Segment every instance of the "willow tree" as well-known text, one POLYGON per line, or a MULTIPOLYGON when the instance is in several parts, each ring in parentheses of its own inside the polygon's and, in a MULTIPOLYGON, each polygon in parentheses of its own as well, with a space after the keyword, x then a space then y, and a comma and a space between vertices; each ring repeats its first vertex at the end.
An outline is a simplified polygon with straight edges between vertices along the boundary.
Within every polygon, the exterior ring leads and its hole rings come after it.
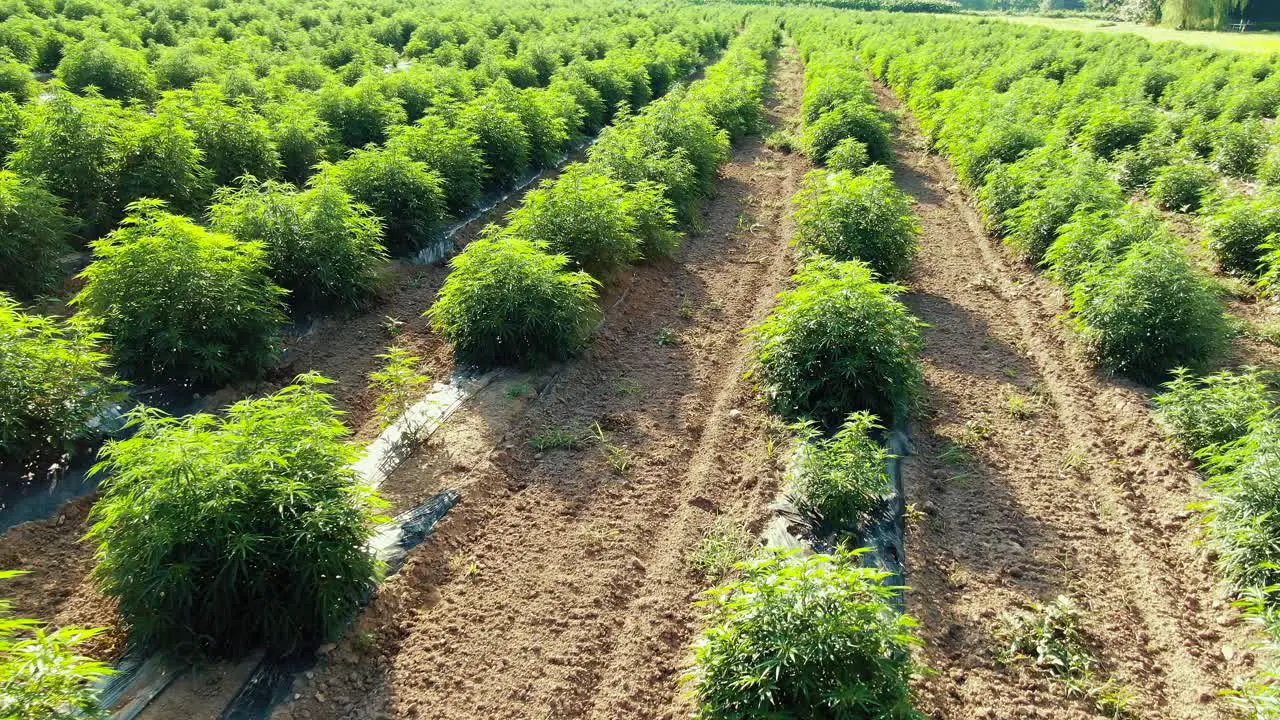
POLYGON ((1244 12, 1250 0, 1164 0, 1162 15, 1164 22, 1180 29, 1219 29, 1223 27, 1232 11, 1244 12))

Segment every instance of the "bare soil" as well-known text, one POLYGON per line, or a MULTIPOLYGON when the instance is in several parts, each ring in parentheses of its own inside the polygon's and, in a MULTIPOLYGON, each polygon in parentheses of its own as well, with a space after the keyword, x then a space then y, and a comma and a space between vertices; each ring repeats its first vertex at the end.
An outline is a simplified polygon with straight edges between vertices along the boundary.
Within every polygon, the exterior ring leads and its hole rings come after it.
MULTIPOLYGON (((1186 506, 1197 498, 1197 478, 1189 463, 1165 442, 1148 409, 1151 390, 1100 375, 1087 361, 1059 316, 1066 309, 1060 291, 1009 255, 985 233, 946 162, 928 153, 913 119, 902 111, 895 173, 900 186, 914 197, 924 230, 907 303, 928 325, 924 358, 927 392, 914 429, 915 454, 904 464, 908 499, 920 513, 907 540, 909 611, 922 622, 922 661, 937 672, 918 681, 921 709, 935 719, 1093 718, 1089 701, 1067 698, 1064 690, 1033 670, 996 662, 1001 615, 1064 593, 1079 603, 1100 665, 1100 680, 1110 676, 1133 691, 1135 717, 1195 720, 1228 716, 1218 692, 1250 668, 1249 636, 1218 585, 1212 563, 1196 545, 1197 524, 1186 506)), ((886 110, 902 110, 892 92, 880 88, 880 102, 886 110)))
MULTIPOLYGON (((743 373, 749 351, 742 330, 763 317, 791 270, 789 199, 808 167, 803 158, 776 153, 752 138, 736 148, 703 215, 703 231, 688 238, 675 259, 637 267, 612 290, 601 331, 587 355, 528 381, 532 391, 515 398, 503 388, 527 383, 522 378, 497 384, 488 396, 453 421, 466 444, 441 472, 438 463, 409 463, 387 483, 402 497, 429 494, 447 485, 461 487, 462 501, 439 526, 436 536, 412 553, 404 569, 381 588, 372 604, 276 718, 676 718, 690 710, 678 686, 690 640, 700 622, 693 602, 706 584, 685 558, 717 516, 726 514, 759 530, 781 478, 778 458, 769 453, 770 422, 743 373), (528 440, 548 428, 570 429, 581 436, 571 447, 536 451, 528 440)), ((803 73, 794 56, 781 61, 770 116, 776 122, 797 113, 803 73)))

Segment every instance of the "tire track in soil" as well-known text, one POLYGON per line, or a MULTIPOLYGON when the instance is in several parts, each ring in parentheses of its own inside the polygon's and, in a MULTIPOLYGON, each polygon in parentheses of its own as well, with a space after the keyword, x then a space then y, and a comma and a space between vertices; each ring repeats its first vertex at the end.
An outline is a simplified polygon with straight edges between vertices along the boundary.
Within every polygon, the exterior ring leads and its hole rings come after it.
POLYGON ((1229 714, 1214 695, 1251 664, 1247 635, 1216 583, 1214 567, 1194 545, 1195 524, 1185 506, 1196 498, 1197 479, 1188 462, 1167 446, 1150 415, 1146 389, 1101 377, 1084 358, 1058 317, 1065 307, 1060 293, 1024 265, 1010 259, 985 232, 945 160, 929 154, 914 121, 889 90, 878 88, 882 108, 901 112, 896 174, 900 187, 915 197, 924 232, 907 302, 929 326, 924 357, 927 390, 916 432, 916 451, 903 468, 910 502, 925 512, 908 538, 909 610, 922 621, 923 660, 939 673, 919 682, 922 709, 935 718, 1091 718, 1088 703, 1064 699, 1064 690, 1021 667, 1001 667, 995 660, 999 614, 1064 593, 1082 606, 1104 670, 1137 693, 1132 708, 1138 717, 1204 720, 1229 714), (1009 396, 1028 398, 1034 411, 1028 418, 1009 412, 1009 396))
MULTIPOLYGON (((676 259, 635 268, 626 295, 608 311, 608 319, 587 356, 566 365, 511 423, 492 452, 458 471, 464 497, 429 543, 414 551, 404 569, 382 587, 369 608, 308 682, 294 689, 299 699, 276 713, 281 720, 332 718, 674 718, 688 713, 677 682, 700 617, 692 604, 705 584, 684 557, 717 515, 727 513, 756 530, 762 526, 782 475, 778 459, 767 454, 769 419, 744 378, 747 344, 741 330, 762 318, 791 270, 789 200, 808 167, 803 158, 776 153, 753 137, 738 144, 703 215, 704 231, 688 238, 676 259), (597 423, 611 444, 627 449, 632 465, 624 474, 611 469, 594 439, 572 448, 534 452, 528 438, 549 427, 573 427, 591 433, 597 423), (655 340, 665 327, 679 333, 679 345, 661 345, 655 340)), ((802 89, 802 68, 793 53, 780 60, 768 112, 775 122, 796 113, 802 89)))

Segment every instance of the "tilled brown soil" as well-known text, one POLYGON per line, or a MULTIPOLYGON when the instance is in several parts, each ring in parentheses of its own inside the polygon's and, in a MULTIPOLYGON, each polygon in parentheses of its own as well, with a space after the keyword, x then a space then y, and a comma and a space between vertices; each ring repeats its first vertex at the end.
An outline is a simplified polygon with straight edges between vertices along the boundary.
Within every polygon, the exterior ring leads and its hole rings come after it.
MULTIPOLYGON (((473 422, 468 436, 497 438, 486 455, 454 458, 452 474, 437 472, 421 482, 419 494, 450 484, 461 487, 462 499, 429 542, 412 553, 405 568, 382 587, 370 607, 309 680, 295 688, 298 700, 278 710, 277 718, 673 718, 688 713, 678 682, 699 617, 692 603, 706 583, 685 558, 714 518, 724 513, 759 529, 780 480, 778 458, 769 451, 769 422, 743 373, 748 355, 743 329, 764 316, 790 271, 788 202, 808 166, 802 158, 775 153, 752 138, 736 148, 703 215, 704 230, 688 238, 675 259, 636 268, 607 306, 605 322, 588 355, 534 381, 535 396, 516 398, 519 410, 489 413, 492 426, 473 422), (573 447, 535 451, 528 440, 549 428, 571 429, 582 437, 573 447)), ((802 87, 802 71, 796 58, 781 61, 770 116, 776 121, 796 114, 802 87)), ((511 400, 504 391, 455 419, 464 428, 467 415, 511 400)), ((411 496, 412 470, 404 470, 389 482, 411 496)))
MULTIPOLYGON (((1111 676, 1134 692, 1134 717, 1203 720, 1228 714, 1217 693, 1252 664, 1248 637, 1219 587, 1212 564, 1194 544, 1197 526, 1186 504, 1196 499, 1197 479, 1188 462, 1166 444, 1150 415, 1147 389, 1103 377, 1089 365, 1059 317, 1065 307, 1060 293, 987 237, 946 162, 928 153, 912 118, 903 116, 895 174, 901 187, 915 197, 924 232, 907 302, 926 323, 926 396, 914 428, 915 454, 904 464, 909 500, 920 513, 907 542, 909 611, 918 617, 925 642, 920 658, 937 673, 918 682, 921 709, 936 719, 1093 717, 1089 701, 1066 698, 1062 687, 1023 667, 998 663, 1000 615, 1064 593, 1079 604, 1100 665, 1099 681, 1111 676)), ((890 92, 880 89, 885 109, 901 108, 890 92)))

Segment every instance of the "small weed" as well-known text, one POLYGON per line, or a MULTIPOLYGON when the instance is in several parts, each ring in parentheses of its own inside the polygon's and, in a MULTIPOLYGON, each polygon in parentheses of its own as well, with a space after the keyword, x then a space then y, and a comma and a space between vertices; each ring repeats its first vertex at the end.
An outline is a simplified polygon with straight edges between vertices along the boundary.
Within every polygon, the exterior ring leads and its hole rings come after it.
POLYGON ((746 528, 729 517, 723 515, 718 517, 704 533, 696 546, 692 549, 687 557, 687 561, 704 575, 709 582, 717 582, 729 574, 737 563, 744 561, 750 555, 752 542, 746 528))
POLYGON ((973 454, 966 448, 954 443, 949 443, 940 454, 939 457, 943 462, 949 465, 962 466, 971 464, 974 460, 973 454))
POLYGON ((696 309, 690 300, 686 296, 681 302, 677 310, 680 317, 686 320, 692 320, 696 315, 696 309))
POLYGON ((451 571, 455 574, 469 577, 478 573, 480 569, 480 565, 474 558, 462 552, 459 552, 449 557, 449 566, 451 571))
POLYGON ((408 410, 418 401, 430 384, 430 377, 417 371, 422 360, 404 349, 393 345, 376 358, 386 361, 383 368, 370 374, 372 385, 379 393, 375 413, 384 428, 407 414, 408 410))
POLYGON ((912 529, 919 527, 926 517, 926 513, 920 509, 913 503, 908 503, 904 512, 904 519, 908 527, 912 529))
POLYGON ((669 327, 663 327, 658 332, 656 338, 657 344, 661 346, 675 346, 680 344, 681 340, 677 331, 669 327))
POLYGON ((587 549, 594 551, 601 551, 609 547, 621 537, 621 531, 603 520, 595 520, 580 531, 583 544, 587 549))
POLYGON ((757 220, 755 216, 749 213, 744 212, 739 215, 737 219, 737 231, 740 233, 756 233, 762 226, 757 220))
POLYGON ((1063 458, 1061 466, 1062 470, 1069 474, 1082 477, 1087 466, 1088 458, 1087 453, 1082 449, 1073 447, 1069 449, 1063 458))
POLYGON ((600 424, 596 423, 594 427, 595 437, 601 452, 607 464, 616 472, 624 475, 633 463, 633 456, 626 448, 610 443, 600 424))
POLYGON ((377 649, 377 637, 375 633, 371 631, 362 631, 355 634, 352 638, 352 647, 359 655, 371 655, 375 653, 377 649))
POLYGON ((506 388, 504 393, 507 398, 513 400, 525 396, 532 390, 528 383, 518 382, 509 384, 506 388))
POLYGON ((1130 689, 1112 679, 1100 679, 1096 660, 1089 648, 1084 633, 1082 613, 1072 598, 1060 595, 1049 603, 1031 605, 1021 611, 1005 616, 996 637, 1003 643, 996 656, 1002 664, 1029 662, 1037 669, 1053 678, 1063 686, 1068 697, 1088 700, 1096 711, 1116 720, 1127 717, 1128 709, 1134 698, 1130 689))
POLYGON ((970 420, 965 422, 964 429, 956 440, 956 444, 972 450, 979 448, 983 443, 990 433, 990 429, 985 423, 975 420, 970 420))
POLYGON ((574 447, 581 441, 581 433, 572 428, 561 426, 547 426, 535 433, 528 441, 530 446, 539 452, 551 449, 565 449, 574 447))
POLYGON ((790 132, 784 129, 780 129, 774 131, 764 138, 764 142, 765 146, 776 151, 788 154, 792 153, 796 148, 796 139, 790 132))
POLYGON ((1003 366, 1000 371, 1008 378, 1012 379, 1017 377, 1017 369, 1011 366, 1003 366))
POLYGON ((1005 409, 1008 414, 1013 418, 1019 420, 1029 419, 1037 413, 1039 409, 1039 402, 1037 398, 1019 393, 1013 393, 1007 397, 1005 409))
POLYGON ((390 316, 385 316, 382 326, 383 330, 388 336, 393 338, 399 336, 403 330, 405 322, 394 317, 390 316))
POLYGON ((639 393, 643 388, 639 382, 630 378, 624 377, 617 380, 614 387, 617 394, 624 396, 630 396, 639 393))
POLYGON ((1265 342, 1272 345, 1280 345, 1280 320, 1269 320, 1260 322, 1246 321, 1242 332, 1247 337, 1253 340, 1261 342, 1265 342))

